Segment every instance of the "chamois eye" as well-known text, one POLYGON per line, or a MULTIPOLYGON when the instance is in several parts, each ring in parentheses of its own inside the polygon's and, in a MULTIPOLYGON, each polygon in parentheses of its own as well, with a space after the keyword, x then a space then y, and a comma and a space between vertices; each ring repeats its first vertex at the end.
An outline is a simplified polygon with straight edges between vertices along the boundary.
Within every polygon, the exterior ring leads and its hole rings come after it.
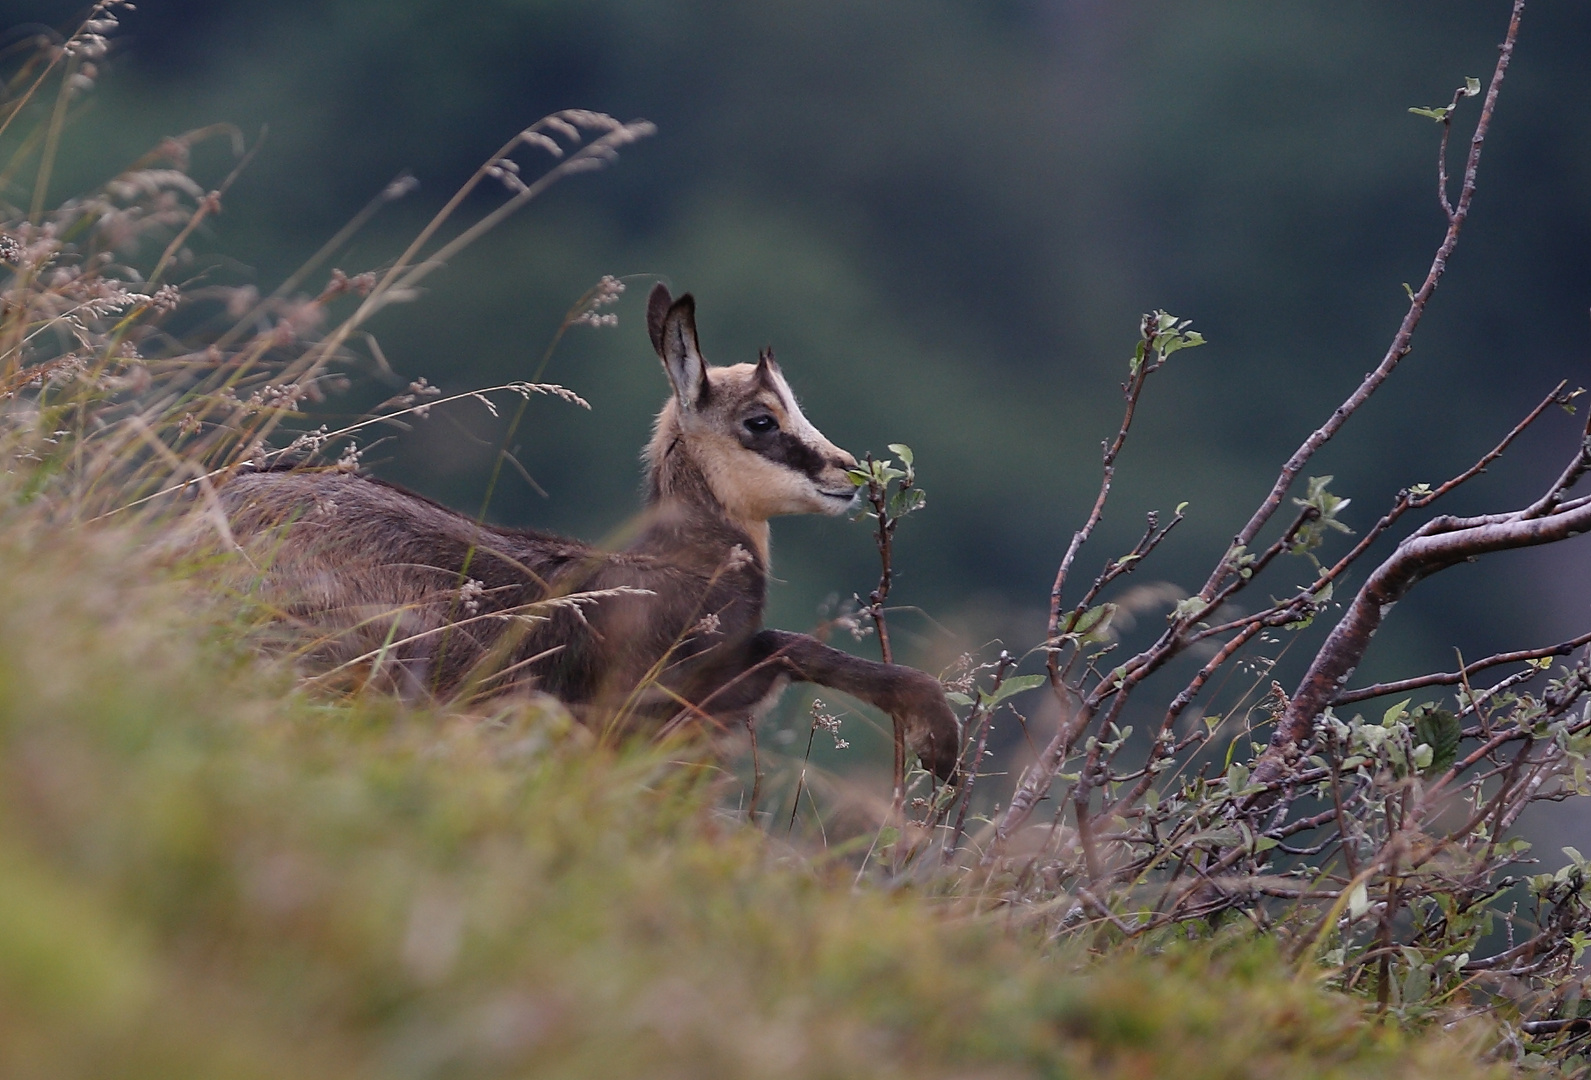
POLYGON ((744 427, 752 433, 760 434, 775 430, 778 426, 776 421, 773 417, 766 415, 758 415, 744 421, 744 427))

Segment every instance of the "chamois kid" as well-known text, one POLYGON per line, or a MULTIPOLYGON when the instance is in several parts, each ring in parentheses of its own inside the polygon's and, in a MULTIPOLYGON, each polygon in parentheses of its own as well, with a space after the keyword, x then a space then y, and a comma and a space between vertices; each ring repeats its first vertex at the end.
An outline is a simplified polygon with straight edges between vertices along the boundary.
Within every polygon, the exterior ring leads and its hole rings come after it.
POLYGON ((831 443, 804 417, 770 350, 755 364, 709 367, 698 348, 692 296, 672 297, 659 284, 648 299, 647 328, 673 388, 646 449, 646 512, 636 538, 623 551, 607 552, 556 535, 491 527, 380 480, 343 471, 291 470, 242 473, 220 489, 235 535, 262 568, 262 592, 321 643, 317 663, 367 671, 419 691, 480 694, 529 685, 554 695, 594 725, 649 730, 694 720, 748 722, 790 679, 816 683, 867 701, 904 723, 910 745, 941 779, 954 775, 962 734, 937 680, 911 668, 860 659, 803 634, 762 628, 769 560, 769 517, 797 513, 842 514, 852 502, 854 457, 831 443))

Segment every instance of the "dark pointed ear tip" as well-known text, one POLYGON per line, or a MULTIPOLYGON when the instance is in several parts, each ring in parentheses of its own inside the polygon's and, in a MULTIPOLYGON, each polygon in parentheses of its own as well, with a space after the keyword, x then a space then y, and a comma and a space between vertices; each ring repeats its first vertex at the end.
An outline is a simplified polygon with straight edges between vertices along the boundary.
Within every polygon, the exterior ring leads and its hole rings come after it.
POLYGON ((669 310, 670 315, 679 312, 688 316, 694 316, 695 305, 694 296, 690 293, 684 293, 674 301, 669 310))
POLYGON ((672 298, 667 287, 660 281, 654 285, 649 296, 646 314, 646 322, 649 335, 654 348, 661 357, 663 351, 663 333, 668 313, 672 304, 672 298))

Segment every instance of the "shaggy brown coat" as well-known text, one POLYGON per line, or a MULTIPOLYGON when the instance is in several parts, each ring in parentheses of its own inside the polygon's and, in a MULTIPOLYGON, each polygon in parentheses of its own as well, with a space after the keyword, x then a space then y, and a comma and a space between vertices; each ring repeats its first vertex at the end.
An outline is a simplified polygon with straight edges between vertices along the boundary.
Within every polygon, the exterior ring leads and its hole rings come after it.
POLYGON ((492 692, 529 685, 556 696, 592 722, 654 729, 675 720, 747 721, 792 678, 853 694, 900 719, 924 764, 945 779, 955 774, 961 731, 937 680, 911 668, 868 661, 826 646, 811 636, 762 628, 768 569, 768 517, 783 513, 841 513, 852 503, 854 458, 825 439, 803 416, 769 351, 755 365, 709 368, 697 348, 692 297, 675 300, 659 285, 648 303, 648 331, 674 387, 648 447, 647 509, 640 533, 623 551, 609 552, 555 535, 487 526, 415 494, 372 478, 340 471, 267 471, 241 474, 220 489, 235 534, 261 567, 264 594, 319 639, 318 660, 437 694, 492 692))

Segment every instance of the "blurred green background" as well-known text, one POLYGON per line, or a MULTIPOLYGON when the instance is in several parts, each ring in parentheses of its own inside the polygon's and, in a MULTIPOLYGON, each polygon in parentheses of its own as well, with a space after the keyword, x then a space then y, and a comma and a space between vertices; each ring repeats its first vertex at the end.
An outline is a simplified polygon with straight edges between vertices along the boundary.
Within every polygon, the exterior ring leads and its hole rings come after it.
MULTIPOLYGON (((387 261, 498 144, 546 112, 576 106, 655 121, 660 129, 605 172, 570 179, 432 279, 421 301, 385 312, 371 327, 396 370, 455 390, 528 377, 566 308, 602 274, 633 275, 617 328, 572 330, 547 373, 591 400, 593 413, 537 400, 517 442, 545 498, 510 473, 493 504, 497 520, 599 538, 617 531, 635 508, 638 451, 666 385, 641 328, 649 274, 696 294, 705 351, 715 363, 741 362, 772 343, 815 424, 856 453, 903 441, 914 447, 929 507, 900 527, 896 599, 927 613, 896 616, 909 656, 930 667, 999 637, 1015 651, 1036 643, 1055 565, 1098 488, 1099 441, 1114 431, 1139 313, 1159 306, 1191 320, 1211 344, 1180 355, 1153 383, 1120 467, 1107 522, 1079 566, 1085 576, 1134 540, 1147 510, 1189 502, 1188 520, 1136 579, 1196 585, 1269 485, 1280 462, 1379 359, 1445 227, 1434 191, 1438 127, 1406 109, 1446 103, 1466 75, 1489 80, 1509 11, 1507 2, 1204 2, 849 0, 739 4, 506 0, 143 0, 126 22, 51 188, 56 197, 101 180, 163 136, 223 120, 269 135, 202 247, 228 256, 218 271, 270 289, 404 168, 422 185, 333 262, 352 274, 387 261)), ((1439 481, 1468 466, 1561 378, 1585 384, 1591 290, 1590 7, 1562 0, 1531 5, 1485 156, 1473 217, 1410 356, 1389 386, 1308 469, 1354 500, 1343 519, 1366 529, 1406 483, 1439 481)), ((1552 552, 1496 556, 1423 585, 1378 638, 1364 676, 1400 673, 1579 631, 1591 623, 1584 542, 1552 552)), ((877 562, 864 524, 800 519, 777 524, 771 623, 805 629, 827 595, 868 591, 877 562)), ((499 430, 480 409, 459 408, 372 452, 381 474, 466 509, 478 507, 499 430)), ((1450 513, 1510 508, 1532 498, 1574 448, 1579 422, 1555 413, 1510 457, 1444 507, 1450 513)), ((82 6, 50 0, 6 0, 3 24, 66 25, 82 6)), ((1280 595, 1308 576, 1302 562, 1279 568, 1269 590, 1280 595)), ((197 164, 211 184, 231 166, 218 143, 197 164)), ((1479 102, 1460 109, 1458 161, 1479 102)))

